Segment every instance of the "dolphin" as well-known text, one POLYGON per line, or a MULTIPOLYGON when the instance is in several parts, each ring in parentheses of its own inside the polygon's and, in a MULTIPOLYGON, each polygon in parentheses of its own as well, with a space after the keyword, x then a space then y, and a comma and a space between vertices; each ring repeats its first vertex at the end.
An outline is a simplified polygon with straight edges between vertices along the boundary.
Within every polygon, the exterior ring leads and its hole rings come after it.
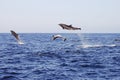
POLYGON ((20 40, 19 36, 15 31, 11 30, 10 29, 11 34, 15 37, 19 45, 20 44, 25 44, 20 40))
POLYGON ((66 38, 60 35, 53 35, 52 38, 52 40, 54 40, 58 38, 62 38, 65 42, 66 40, 66 38))
POLYGON ((61 29, 72 30, 81 30, 81 28, 74 27, 71 25, 61 24, 57 24, 63 28, 61 29))

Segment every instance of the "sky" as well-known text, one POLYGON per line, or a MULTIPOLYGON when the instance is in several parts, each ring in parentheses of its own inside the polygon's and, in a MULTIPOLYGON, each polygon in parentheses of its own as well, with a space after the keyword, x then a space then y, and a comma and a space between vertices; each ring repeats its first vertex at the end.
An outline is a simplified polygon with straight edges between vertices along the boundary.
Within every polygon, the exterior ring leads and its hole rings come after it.
POLYGON ((24 33, 75 33, 73 32, 82 33, 120 33, 120 0, 0 0, 0 33, 9 33, 10 30, 13 30, 17 32, 24 33), (71 24, 76 27, 81 27, 82 30, 73 31, 65 30, 63 30, 58 24, 60 23, 64 23, 69 25, 71 24))

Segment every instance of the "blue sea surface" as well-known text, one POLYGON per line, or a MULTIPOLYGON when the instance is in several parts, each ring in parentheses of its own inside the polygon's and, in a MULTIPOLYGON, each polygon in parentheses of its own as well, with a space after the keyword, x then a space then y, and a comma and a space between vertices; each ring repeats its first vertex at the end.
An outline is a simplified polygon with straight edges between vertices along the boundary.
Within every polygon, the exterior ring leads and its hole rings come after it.
POLYGON ((7 33, 0 33, 0 80, 120 80, 120 40, 116 41, 115 39, 120 39, 120 34, 110 33, 109 34, 97 33, 92 34, 86 33, 59 33, 58 34, 59 34, 67 38, 66 42, 61 39, 52 40, 52 35, 57 34, 58 33, 55 33, 20 33, 19 35, 24 44, 20 45, 11 34, 7 33))

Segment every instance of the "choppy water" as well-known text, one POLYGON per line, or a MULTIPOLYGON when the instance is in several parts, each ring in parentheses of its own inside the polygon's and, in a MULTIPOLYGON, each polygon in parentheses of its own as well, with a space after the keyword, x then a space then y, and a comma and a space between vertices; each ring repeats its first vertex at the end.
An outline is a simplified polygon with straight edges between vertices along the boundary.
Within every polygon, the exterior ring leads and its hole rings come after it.
POLYGON ((58 39, 54 41, 51 40, 51 36, 55 33, 47 34, 40 33, 36 34, 26 34, 20 34, 21 39, 22 39, 25 44, 21 45, 19 45, 11 34, 2 34, 1 32, 0 37, 0 80, 120 80, 120 41, 115 41, 116 38, 120 38, 120 34, 60 34, 68 39, 65 42, 60 39, 58 39))

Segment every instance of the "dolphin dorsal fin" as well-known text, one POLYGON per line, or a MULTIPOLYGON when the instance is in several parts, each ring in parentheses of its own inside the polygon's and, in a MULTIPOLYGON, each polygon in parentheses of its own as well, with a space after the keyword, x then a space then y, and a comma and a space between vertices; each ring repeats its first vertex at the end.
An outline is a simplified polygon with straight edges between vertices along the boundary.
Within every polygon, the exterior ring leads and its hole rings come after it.
POLYGON ((72 27, 72 24, 70 24, 69 27, 72 27))

